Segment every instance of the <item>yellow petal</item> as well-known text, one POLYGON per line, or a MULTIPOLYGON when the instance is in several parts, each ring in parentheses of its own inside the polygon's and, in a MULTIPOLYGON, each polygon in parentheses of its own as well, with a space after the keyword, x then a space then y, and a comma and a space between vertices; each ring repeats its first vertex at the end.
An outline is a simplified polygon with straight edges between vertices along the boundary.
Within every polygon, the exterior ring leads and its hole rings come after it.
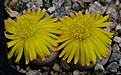
POLYGON ((69 56, 73 48, 73 46, 76 40, 74 40, 68 44, 66 48, 66 52, 63 58, 63 60, 66 60, 69 56))
POLYGON ((96 31, 95 30, 95 34, 97 34, 97 36, 101 36, 106 42, 106 43, 111 44, 112 40, 107 37, 107 36, 100 32, 96 31))
POLYGON ((8 59, 10 59, 13 55, 17 48, 18 44, 15 44, 12 49, 8 52, 8 59))
POLYGON ((56 40, 51 38, 51 37, 48 36, 43 34, 42 34, 38 35, 38 36, 45 40, 49 41, 48 42, 54 46, 58 46, 58 44, 56 40))
POLYGON ((75 16, 74 13, 70 13, 70 16, 73 18, 77 17, 75 16))
POLYGON ((101 13, 99 10, 98 12, 95 16, 94 20, 98 21, 100 19, 101 13))
POLYGON ((96 27, 106 27, 112 24, 112 22, 106 22, 98 24, 97 23, 96 27))
POLYGON ((62 18, 60 18, 60 20, 63 24, 64 25, 69 26, 73 24, 73 19, 68 17, 69 16, 65 16, 62 18), (65 19, 65 17, 66 17, 66 18, 65 19))
MULTIPOLYGON (((47 10, 43 9, 40 14, 40 16, 39 14, 40 19, 44 17, 46 11, 47 10)), ((39 11, 39 10, 38 9, 38 11, 39 11)))
POLYGON ((87 40, 83 40, 82 43, 82 45, 84 49, 83 49, 85 53, 86 58, 85 59, 87 67, 88 66, 90 65, 91 57, 91 56, 88 50, 89 50, 88 46, 87 45, 87 40))
POLYGON ((18 51, 19 51, 16 59, 15 62, 18 62, 22 56, 23 52, 23 43, 22 43, 18 51))
POLYGON ((81 11, 80 11, 77 13, 76 14, 77 17, 81 17, 83 15, 81 11))
POLYGON ((24 50, 25 62, 27 65, 29 62, 29 58, 30 58, 29 54, 29 50, 28 47, 29 49, 28 40, 27 38, 25 41, 24 48, 24 50))
POLYGON ((80 56, 81 54, 80 59, 82 65, 83 67, 86 63, 86 60, 85 62, 86 57, 84 49, 83 42, 81 40, 79 44, 80 45, 79 50, 80 48, 80 56))
POLYGON ((72 47, 73 47, 69 56, 67 60, 67 63, 70 63, 72 59, 73 58, 75 57, 73 56, 77 54, 75 54, 78 47, 79 42, 80 41, 76 40, 73 45, 72 47))
POLYGON ((96 61, 96 56, 94 50, 94 46, 93 48, 92 43, 88 38, 87 41, 88 50, 90 54, 92 61, 91 59, 92 63, 94 63, 95 65, 96 61))
POLYGON ((45 29, 41 29, 44 31, 57 34, 63 34, 63 31, 62 30, 58 30, 55 28, 47 28, 45 29))
POLYGON ((98 24, 102 23, 109 18, 109 15, 106 16, 100 19, 95 23, 98 24))
POLYGON ((43 52, 41 46, 36 39, 37 38, 32 37, 31 41, 32 41, 34 47, 38 56, 40 56, 38 57, 42 59, 40 60, 45 60, 45 57, 43 52))
POLYGON ((75 39, 70 39, 68 40, 58 47, 57 50, 59 50, 66 46, 67 45, 72 41, 75 39))
POLYGON ((34 43, 30 40, 33 40, 33 38, 29 38, 28 43, 29 41, 29 47, 30 49, 29 54, 31 54, 32 58, 31 57, 31 61, 35 59, 36 59, 37 55, 36 57, 36 52, 34 46, 33 45, 34 43))
MULTIPOLYGON (((67 58, 68 56, 65 56, 67 55, 69 55, 71 51, 74 41, 73 41, 66 46, 65 47, 62 51, 60 55, 58 56, 61 57, 65 54, 67 54, 64 56, 67 58)), ((64 57, 64 59, 65 59, 65 58, 64 57)))
POLYGON ((16 39, 15 35, 6 34, 5 32, 5 37, 9 39, 16 39))
POLYGON ((56 35, 48 32, 42 32, 42 33, 55 39, 58 39, 60 37, 56 35))
POLYGON ((16 43, 18 44, 17 48, 15 52, 15 56, 17 56, 21 47, 23 43, 22 44, 23 40, 20 40, 16 43))
POLYGON ((95 45, 92 40, 93 40, 93 38, 89 38, 92 43, 92 44, 89 45, 92 47, 93 47, 96 54, 101 61, 102 59, 102 57, 98 49, 95 45))
POLYGON ((41 49, 45 56, 50 55, 50 52, 46 45, 40 40, 39 41, 39 37, 36 37, 36 42, 37 40, 40 45, 41 49))
POLYGON ((48 16, 44 18, 39 21, 39 23, 40 25, 47 21, 51 20, 52 16, 48 16))
POLYGON ((17 23, 13 20, 9 18, 6 22, 5 20, 5 28, 8 32, 13 33, 15 32, 15 28, 14 27, 16 24, 17 23))
POLYGON ((61 27, 61 23, 59 22, 54 23, 52 22, 48 22, 50 23, 46 23, 40 24, 40 28, 53 28, 57 29, 61 27))
POLYGON ((60 42, 62 42, 70 39, 73 38, 68 35, 62 35, 62 37, 61 35, 57 41, 60 42))
POLYGON ((108 53, 109 52, 108 49, 104 49, 101 47, 103 47, 101 42, 100 44, 100 41, 96 38, 98 37, 93 36, 89 38, 93 39, 92 38, 94 39, 92 40, 91 40, 95 45, 102 56, 106 57, 106 56, 108 53))
POLYGON ((95 28, 95 31, 100 32, 106 35, 107 37, 112 38, 113 37, 113 33, 111 33, 105 30, 99 28, 95 28))
POLYGON ((8 47, 9 48, 17 43, 19 40, 13 40, 7 43, 8 47))
POLYGON ((79 58, 80 54, 79 47, 81 45, 78 45, 75 55, 74 60, 74 64, 77 64, 79 60, 80 56, 79 58))
POLYGON ((40 38, 39 38, 48 48, 54 51, 57 49, 51 45, 47 40, 40 38))

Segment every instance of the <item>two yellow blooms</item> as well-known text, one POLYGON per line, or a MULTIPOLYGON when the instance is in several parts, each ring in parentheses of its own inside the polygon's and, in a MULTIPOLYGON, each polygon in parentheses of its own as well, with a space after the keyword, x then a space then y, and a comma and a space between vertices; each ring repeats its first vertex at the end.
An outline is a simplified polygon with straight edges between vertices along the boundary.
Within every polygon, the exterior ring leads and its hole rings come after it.
POLYGON ((42 60, 44 61, 46 56, 50 55, 50 50, 49 52, 48 48, 52 50, 53 51, 57 51, 61 49, 63 50, 59 56, 59 57, 63 57, 63 60, 67 60, 68 64, 69 63, 73 60, 74 60, 74 64, 76 64, 79 62, 81 62, 82 66, 86 65, 89 66, 91 62, 92 63, 95 64, 97 58, 102 59, 102 57, 106 57, 108 55, 109 51, 107 47, 110 43, 111 45, 111 39, 113 35, 113 33, 108 32, 102 29, 102 27, 110 26, 111 22, 106 22, 105 19, 106 21, 109 17, 109 15, 105 16, 106 17, 101 16, 101 14, 99 11, 97 14, 93 14, 87 13, 84 15, 80 12, 76 13, 77 14, 70 13, 70 16, 65 16, 59 20, 56 18, 52 18, 52 15, 46 16, 45 17, 46 12, 45 9, 41 10, 41 9, 36 10, 38 11, 32 10, 28 10, 23 12, 23 15, 19 16, 17 16, 15 20, 10 19, 10 18, 6 20, 5 25, 6 30, 7 32, 5 34, 6 38, 10 39, 11 41, 8 42, 8 48, 12 49, 8 52, 8 56, 9 60, 14 54, 16 57, 15 63, 16 62, 18 62, 21 58, 23 53, 24 53, 25 59, 25 63, 28 64, 30 60, 31 61, 37 58, 38 57, 42 60))

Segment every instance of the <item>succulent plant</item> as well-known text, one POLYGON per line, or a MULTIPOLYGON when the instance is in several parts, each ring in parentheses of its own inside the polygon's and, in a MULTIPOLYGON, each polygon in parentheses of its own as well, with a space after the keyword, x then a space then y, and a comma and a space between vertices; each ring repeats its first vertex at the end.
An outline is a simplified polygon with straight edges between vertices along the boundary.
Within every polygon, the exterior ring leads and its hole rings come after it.
POLYGON ((62 24, 62 26, 61 30, 62 30, 65 32, 59 37, 58 42, 62 44, 56 49, 58 50, 62 49, 62 51, 59 57, 63 57, 63 60, 67 60, 67 63, 69 63, 73 60, 72 59, 74 60, 74 64, 78 64, 76 63, 81 62, 81 65, 84 66, 86 65, 89 66, 91 62, 92 63, 95 64, 97 58, 101 60, 102 60, 103 57, 107 57, 107 56, 109 53, 108 45, 110 45, 112 41, 111 39, 113 35, 113 33, 111 33, 103 29, 103 28, 112 24, 112 22, 106 22, 106 21, 109 17, 109 15, 103 17, 101 14, 101 12, 99 12, 96 14, 90 14, 89 12, 85 14, 81 14, 83 13, 79 11, 79 12, 75 14, 71 13, 70 14, 70 18, 69 16, 65 16, 62 18, 60 20, 62 24))
POLYGON ((14 55, 16 58, 15 62, 18 62, 21 58, 23 53, 25 57, 25 63, 28 64, 30 60, 31 61, 32 61, 38 57, 43 61, 44 61, 46 56, 50 55, 50 53, 49 49, 53 51, 55 51, 56 48, 54 47, 58 46, 58 41, 57 43, 58 36, 56 35, 64 33, 60 30, 59 29, 61 26, 60 22, 56 22, 59 20, 56 18, 52 18, 52 15, 45 16, 46 12, 46 10, 45 9, 41 10, 40 8, 37 10, 30 10, 30 9, 23 11, 23 15, 17 16, 14 20, 10 18, 5 21, 5 27, 6 31, 5 34, 6 38, 10 39, 11 40, 7 42, 8 48, 10 48, 10 50, 8 52, 8 57, 9 59, 14 55))

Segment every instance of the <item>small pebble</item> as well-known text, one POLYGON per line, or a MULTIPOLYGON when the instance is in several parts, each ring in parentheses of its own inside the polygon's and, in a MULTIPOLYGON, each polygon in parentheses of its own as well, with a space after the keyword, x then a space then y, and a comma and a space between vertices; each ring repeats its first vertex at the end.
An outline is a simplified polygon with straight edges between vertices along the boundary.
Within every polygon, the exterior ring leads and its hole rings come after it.
POLYGON ((60 66, 59 66, 56 62, 52 68, 55 70, 53 71, 58 71, 58 72, 62 71, 60 66))
POLYGON ((119 44, 113 44, 112 49, 114 54, 115 53, 120 53, 120 49, 118 45, 119 44))
POLYGON ((117 10, 111 7, 108 7, 106 13, 106 14, 110 14, 116 11, 117 10))
POLYGON ((119 43, 119 47, 121 47, 121 43, 119 43))
POLYGON ((121 66, 121 58, 119 61, 119 66, 121 66))
POLYGON ((35 70, 30 70, 25 74, 30 75, 37 75, 35 74, 39 71, 35 70))
POLYGON ((110 63, 106 69, 111 72, 112 72, 116 73, 118 68, 119 68, 119 66, 117 62, 114 62, 110 63))
POLYGON ((119 0, 116 0, 116 5, 119 5, 120 1, 119 3, 119 0))
POLYGON ((72 8, 75 12, 76 11, 82 10, 81 9, 80 5, 76 2, 74 2, 72 6, 72 8))
POLYGON ((105 2, 110 3, 111 3, 112 0, 105 0, 105 2))
POLYGON ((26 73, 26 70, 22 69, 20 69, 19 72, 22 73, 26 73))
POLYGON ((105 70, 103 66, 103 65, 97 63, 94 69, 95 70, 105 70))
POLYGON ((117 36, 116 35, 113 39, 114 42, 121 43, 121 38, 117 36))
POLYGON ((74 72, 73 70, 73 75, 79 75, 80 73, 80 71, 79 70, 75 70, 74 72))
POLYGON ((26 71, 28 71, 32 69, 30 68, 32 67, 28 66, 26 67, 26 71))
POLYGON ((49 71, 46 71, 45 73, 44 71, 42 75, 49 75, 49 71))
POLYGON ((51 12, 55 11, 56 7, 54 5, 53 7, 49 7, 47 10, 50 12, 48 13, 53 13, 51 12))
POLYGON ((119 24, 118 24, 115 29, 117 30, 121 29, 121 25, 119 24))
POLYGON ((118 61, 119 61, 120 58, 121 60, 121 53, 112 53, 110 58, 109 61, 109 62, 118 61))
POLYGON ((19 71, 20 70, 20 66, 18 64, 16 67, 17 71, 19 71))
POLYGON ((112 12, 110 16, 111 17, 115 19, 116 21, 118 19, 119 15, 120 14, 116 11, 117 12, 112 12))

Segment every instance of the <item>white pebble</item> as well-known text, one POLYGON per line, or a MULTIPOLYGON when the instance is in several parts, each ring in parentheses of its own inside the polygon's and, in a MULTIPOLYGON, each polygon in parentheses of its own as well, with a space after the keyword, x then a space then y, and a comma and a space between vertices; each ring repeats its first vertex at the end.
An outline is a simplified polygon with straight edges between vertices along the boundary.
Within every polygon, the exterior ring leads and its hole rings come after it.
POLYGON ((117 36, 116 35, 113 39, 113 41, 118 42, 116 43, 121 43, 121 38, 117 36))
POLYGON ((18 64, 16 67, 17 71, 19 71, 20 70, 20 66, 18 64))
POLYGON ((118 44, 113 44, 112 49, 114 53, 119 53, 120 52, 120 48, 119 48, 118 44))
POLYGON ((119 61, 119 65, 121 66, 121 58, 119 61))
POLYGON ((73 75, 79 75, 79 70, 75 70, 73 73, 73 75))
POLYGON ((53 7, 50 7, 47 9, 51 14, 54 10, 55 12, 56 7, 54 5, 53 7))
POLYGON ((103 66, 103 65, 97 63, 94 69, 95 70, 105 70, 103 66))
POLYGON ((116 31, 117 30, 121 29, 121 25, 119 23, 116 27, 116 31))
POLYGON ((116 5, 119 5, 120 1, 119 3, 119 0, 116 0, 116 5))
POLYGON ((22 73, 26 73, 27 72, 23 69, 19 69, 21 70, 18 72, 22 73))
POLYGON ((119 43, 119 47, 121 47, 121 43, 119 43))
POLYGON ((111 14, 111 13, 116 11, 116 9, 109 7, 108 6, 106 13, 107 14, 111 14))

